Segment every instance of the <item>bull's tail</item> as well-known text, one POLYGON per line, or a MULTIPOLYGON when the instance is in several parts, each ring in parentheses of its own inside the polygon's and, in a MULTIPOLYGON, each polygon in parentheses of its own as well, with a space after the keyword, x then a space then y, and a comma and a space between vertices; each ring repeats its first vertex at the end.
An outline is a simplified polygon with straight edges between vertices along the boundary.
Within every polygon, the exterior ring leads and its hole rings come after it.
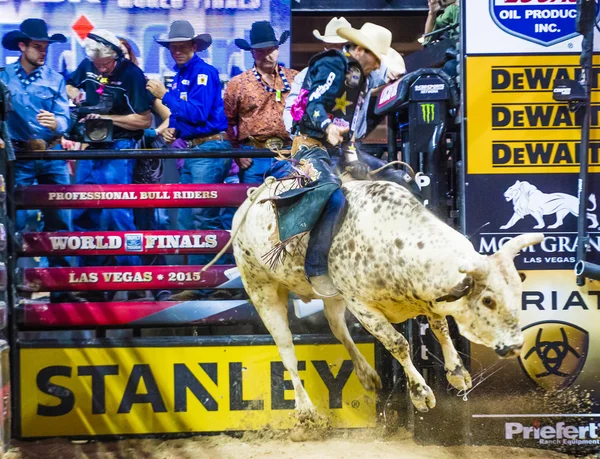
POLYGON ((589 200, 591 204, 591 208, 588 208, 587 211, 590 212, 595 211, 597 207, 597 204, 595 194, 592 193, 589 197, 589 200))

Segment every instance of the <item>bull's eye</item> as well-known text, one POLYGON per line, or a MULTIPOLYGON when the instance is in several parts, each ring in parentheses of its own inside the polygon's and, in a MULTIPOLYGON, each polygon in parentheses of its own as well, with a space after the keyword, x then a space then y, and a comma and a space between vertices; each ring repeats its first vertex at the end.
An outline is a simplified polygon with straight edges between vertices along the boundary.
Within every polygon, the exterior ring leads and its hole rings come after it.
POLYGON ((524 273, 520 272, 519 271, 519 275, 520 277, 522 282, 524 282, 526 279, 526 275, 524 273))
POLYGON ((496 303, 493 298, 489 297, 484 297, 482 300, 483 305, 490 309, 494 310, 496 307, 496 303))

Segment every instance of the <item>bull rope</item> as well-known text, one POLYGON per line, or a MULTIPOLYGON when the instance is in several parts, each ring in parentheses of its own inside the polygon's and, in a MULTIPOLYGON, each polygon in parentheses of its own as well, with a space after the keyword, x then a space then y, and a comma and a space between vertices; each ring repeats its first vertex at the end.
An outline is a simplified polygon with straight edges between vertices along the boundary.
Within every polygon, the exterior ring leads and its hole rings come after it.
POLYGON ((256 202, 256 200, 262 191, 268 188, 278 180, 274 176, 265 177, 265 181, 257 188, 249 188, 247 194, 250 203, 243 215, 235 231, 232 233, 228 242, 214 258, 200 270, 200 275, 214 265, 226 252, 231 246, 233 242, 244 222, 249 211, 256 202))
POLYGON ((420 172, 416 174, 410 165, 402 161, 398 160, 396 160, 388 163, 381 167, 373 171, 369 171, 369 175, 374 176, 385 169, 393 165, 394 165, 398 164, 406 167, 414 180, 416 181, 419 176, 424 175, 422 172, 420 172))

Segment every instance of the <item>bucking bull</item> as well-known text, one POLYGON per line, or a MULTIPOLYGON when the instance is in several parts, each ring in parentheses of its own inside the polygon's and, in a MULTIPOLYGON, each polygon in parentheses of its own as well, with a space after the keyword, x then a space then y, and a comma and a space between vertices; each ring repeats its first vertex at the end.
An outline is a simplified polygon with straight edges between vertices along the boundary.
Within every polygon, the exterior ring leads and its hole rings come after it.
MULTIPOLYGON (((493 348, 500 357, 516 357, 524 342, 518 319, 522 293, 521 278, 512 260, 523 248, 543 241, 543 234, 523 234, 509 241, 495 254, 487 256, 477 253, 469 240, 437 218, 408 191, 394 183, 379 181, 353 181, 342 185, 347 201, 347 213, 335 238, 329 254, 329 274, 340 293, 339 297, 324 299, 324 311, 334 336, 342 342, 351 357, 360 382, 368 390, 381 389, 381 380, 357 348, 348 331, 344 314, 347 307, 360 322, 402 364, 407 376, 410 397, 417 410, 426 411, 436 406, 435 396, 411 361, 408 341, 391 325, 424 314, 442 347, 448 382, 458 390, 471 388, 471 379, 451 341, 446 316, 454 317, 462 335, 471 341, 493 348)), ((290 374, 294 389, 297 414, 300 419, 312 418, 316 411, 299 377, 296 357, 288 322, 288 295, 291 291, 306 300, 316 297, 304 273, 304 258, 308 236, 304 236, 295 247, 287 247, 288 256, 274 267, 263 257, 278 243, 277 219, 272 203, 266 200, 274 194, 275 186, 264 186, 242 205, 234 218, 233 233, 238 232, 233 242, 235 259, 248 295, 275 341, 284 365, 290 374)))

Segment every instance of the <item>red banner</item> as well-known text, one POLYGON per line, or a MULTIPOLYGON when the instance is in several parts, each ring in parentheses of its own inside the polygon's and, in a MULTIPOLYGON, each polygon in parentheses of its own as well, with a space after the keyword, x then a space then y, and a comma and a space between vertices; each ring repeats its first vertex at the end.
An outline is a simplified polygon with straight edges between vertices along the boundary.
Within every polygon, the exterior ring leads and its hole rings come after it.
POLYGON ((229 231, 166 231, 106 232, 86 232, 22 233, 20 254, 26 256, 67 255, 96 255, 169 254, 173 255, 182 254, 217 253, 226 245, 230 238, 229 231))
POLYGON ((191 207, 237 207, 247 198, 247 191, 256 185, 238 184, 138 184, 134 185, 40 185, 23 187, 18 185, 15 189, 15 203, 18 208, 27 209, 52 208, 168 208, 191 207))
POLYGON ((181 302, 167 301, 145 302, 110 302, 68 303, 24 303, 18 306, 19 320, 25 327, 93 327, 127 325, 132 326, 154 326, 191 324, 222 325, 260 323, 256 310, 245 300, 224 300, 220 301, 191 301, 181 302))
POLYGON ((229 281, 224 272, 235 265, 219 265, 209 268, 205 273, 200 273, 202 266, 142 266, 120 267, 115 266, 105 267, 55 268, 28 268, 21 270, 22 279, 19 285, 19 289, 30 292, 37 291, 83 291, 98 290, 102 291, 123 290, 200 289, 218 287, 229 281))

